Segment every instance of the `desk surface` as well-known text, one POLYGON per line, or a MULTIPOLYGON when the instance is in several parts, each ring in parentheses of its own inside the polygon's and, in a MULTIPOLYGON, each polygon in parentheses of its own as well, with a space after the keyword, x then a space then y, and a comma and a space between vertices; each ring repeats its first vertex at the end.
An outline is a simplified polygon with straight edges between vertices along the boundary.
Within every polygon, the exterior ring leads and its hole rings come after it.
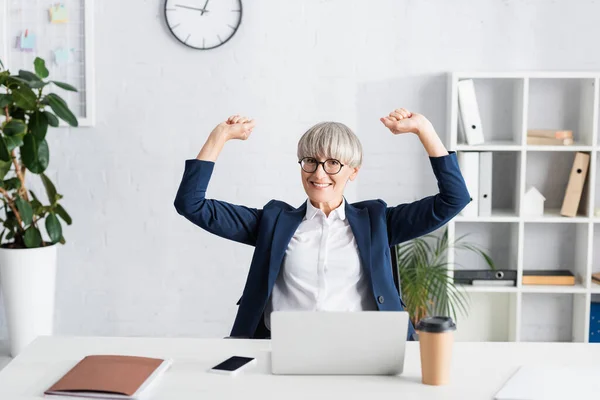
POLYGON ((63 337, 39 337, 0 372, 0 399, 20 400, 41 398, 41 393, 86 354, 111 353, 173 358, 174 363, 154 388, 152 399, 227 399, 268 398, 303 399, 307 398, 376 399, 492 399, 494 395, 521 364, 590 365, 598 365, 600 358, 600 345, 575 343, 455 343, 452 365, 452 383, 447 386, 435 387, 423 385, 421 380, 418 342, 407 342, 405 372, 399 376, 275 376, 270 374, 270 341, 263 340, 168 338, 63 337), (232 355, 256 356, 259 364, 235 377, 206 373, 207 369, 232 355))

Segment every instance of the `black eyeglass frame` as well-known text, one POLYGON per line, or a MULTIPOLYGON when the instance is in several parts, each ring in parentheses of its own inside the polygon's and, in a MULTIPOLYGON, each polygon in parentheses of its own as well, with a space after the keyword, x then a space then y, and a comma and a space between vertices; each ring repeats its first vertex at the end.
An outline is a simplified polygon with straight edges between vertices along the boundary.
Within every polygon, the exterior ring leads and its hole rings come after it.
POLYGON ((305 157, 298 161, 300 165, 302 170, 308 173, 312 173, 316 172, 319 167, 319 165, 322 165, 324 172, 329 175, 334 175, 338 174, 345 165, 346 164, 342 164, 339 160, 335 159, 327 159, 324 161, 320 162, 313 157, 305 157), (325 167, 325 163, 329 161, 335 161, 339 163, 340 167, 338 171, 334 173, 330 173, 326 171, 325 167), (308 171, 303 168, 302 163, 302 162, 307 159, 311 159, 315 161, 316 165, 314 171, 308 171))

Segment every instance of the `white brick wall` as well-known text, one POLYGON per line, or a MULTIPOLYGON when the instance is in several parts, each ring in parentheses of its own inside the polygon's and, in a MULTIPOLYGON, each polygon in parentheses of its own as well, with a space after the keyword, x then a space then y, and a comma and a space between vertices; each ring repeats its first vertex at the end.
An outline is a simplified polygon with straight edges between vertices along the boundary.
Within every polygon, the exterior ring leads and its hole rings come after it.
MULTIPOLYGON (((547 2, 507 0, 319 1, 244 0, 244 20, 234 39, 220 49, 204 52, 185 49, 167 32, 162 16, 163 1, 96 1, 96 37, 97 127, 91 129, 55 130, 50 133, 51 171, 75 224, 65 230, 68 244, 59 249, 56 328, 58 334, 98 335, 223 336, 229 334, 253 249, 208 234, 177 215, 172 204, 186 159, 195 157, 212 127, 232 113, 246 113, 259 122, 250 140, 228 144, 217 165, 209 191, 211 197, 258 207, 275 197, 299 205, 304 198, 295 157, 295 145, 302 132, 324 118, 344 122, 357 131, 365 148, 365 164, 357 180, 349 185, 347 196, 351 201, 379 197, 392 204, 435 193, 437 188, 425 153, 414 136, 393 137, 377 119, 400 105, 427 115, 444 136, 446 116, 446 82, 443 74, 449 70, 562 69, 600 69, 600 56, 594 39, 600 35, 600 2, 580 0, 575 8, 569 0, 547 2)), ((0 310, 0 338, 7 336, 3 314, 0 310)))

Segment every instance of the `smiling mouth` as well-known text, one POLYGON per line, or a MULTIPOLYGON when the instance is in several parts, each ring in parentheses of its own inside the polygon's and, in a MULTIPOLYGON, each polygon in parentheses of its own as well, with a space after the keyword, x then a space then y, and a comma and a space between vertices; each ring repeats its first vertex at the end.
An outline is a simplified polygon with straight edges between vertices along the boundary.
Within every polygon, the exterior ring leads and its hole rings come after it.
POLYGON ((310 182, 313 187, 320 188, 326 188, 330 186, 331 184, 332 183, 318 184, 314 182, 310 182))

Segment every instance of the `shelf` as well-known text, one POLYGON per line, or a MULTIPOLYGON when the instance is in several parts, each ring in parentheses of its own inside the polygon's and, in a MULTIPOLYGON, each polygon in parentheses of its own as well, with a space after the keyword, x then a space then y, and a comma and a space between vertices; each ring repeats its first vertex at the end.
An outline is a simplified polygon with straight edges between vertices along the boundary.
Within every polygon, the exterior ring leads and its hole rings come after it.
MULTIPOLYGON (((459 215, 455 217, 455 222, 518 222, 519 218, 515 210, 505 209, 499 209, 497 210, 492 210, 492 215, 488 217, 476 217, 478 216, 471 217, 467 217, 459 215)), ((600 218, 598 218, 598 219, 600 223, 600 218)))
POLYGON ((457 145, 457 151, 519 151, 523 148, 519 143, 509 140, 492 140, 483 144, 475 145, 470 145, 463 143, 457 145))
MULTIPOLYGON (((509 268, 519 271, 517 286, 476 286, 456 284, 458 290, 469 299, 469 317, 458 320, 459 340, 482 341, 589 342, 590 301, 600 301, 600 284, 590 283, 590 273, 600 272, 600 215, 594 215, 595 209, 600 207, 600 72, 516 71, 461 71, 450 74, 448 126, 450 149, 459 153, 490 152, 492 159, 492 174, 476 172, 475 156, 465 158, 461 170, 472 171, 464 175, 471 195, 490 201, 478 187, 488 187, 491 178, 491 216, 479 216, 473 205, 447 223, 450 242, 468 233, 464 240, 486 252, 499 268, 509 268), (458 83, 466 78, 473 81, 485 144, 468 145, 459 123, 463 116, 459 107, 458 83), (575 218, 560 215, 577 152, 590 154, 590 163, 575 218), (569 270, 576 276, 576 285, 522 285, 522 273, 527 270, 569 270), (526 132, 530 129, 573 130, 573 145, 527 145, 526 132), (540 216, 526 215, 527 208, 526 200, 542 202, 544 213, 540 216), (534 193, 531 199, 528 192, 533 186, 542 194, 543 200, 534 193)), ((448 251, 448 263, 455 269, 486 269, 487 265, 480 255, 457 248, 448 251)))
POLYGON ((600 76, 600 73, 594 72, 566 71, 513 71, 509 72, 499 71, 457 71, 452 73, 456 79, 482 78, 491 79, 507 79, 530 78, 539 78, 558 79, 556 78, 569 79, 595 78, 600 76))
POLYGON ((486 286, 479 286, 461 285, 457 285, 457 288, 462 291, 468 293, 516 293, 518 290, 518 288, 513 286, 508 287, 506 286, 492 286, 494 285, 486 286))
POLYGON ((586 293, 587 289, 581 284, 577 284, 572 286, 552 285, 521 285, 521 292, 526 293, 586 293))
POLYGON ((497 342, 516 341, 516 325, 507 321, 516 321, 517 317, 517 299, 518 295, 515 293, 493 293, 473 292, 468 295, 467 304, 469 308, 468 316, 458 312, 456 324, 457 328, 454 339, 458 342, 467 341, 471 342, 476 341, 497 342))
POLYGON ((482 223, 463 223, 456 225, 455 229, 456 239, 461 238, 460 242, 456 243, 454 253, 455 257, 453 267, 455 271, 464 270, 489 270, 490 267, 481 255, 468 249, 458 247, 464 244, 474 245, 488 254, 493 261, 497 269, 507 269, 516 270, 518 263, 517 259, 518 247, 518 230, 519 228, 517 223, 482 223))
MULTIPOLYGON (((552 218, 552 222, 589 222, 586 204, 590 199, 590 190, 593 177, 592 171, 588 167, 588 172, 585 177, 585 181, 583 190, 578 208, 576 217, 562 217, 560 213, 564 200, 567 187, 569 182, 575 156, 575 152, 555 151, 542 151, 540 152, 530 152, 526 153, 525 189, 526 193, 530 187, 534 187, 545 197, 544 206, 545 214, 552 218)), ((545 217, 544 219, 546 223, 549 220, 545 217)))
POLYGON ((594 146, 578 144, 574 144, 572 145, 559 145, 555 146, 551 145, 526 145, 524 150, 531 151, 547 151, 552 152, 556 151, 573 152, 590 152, 595 150, 594 146))
MULTIPOLYGON (((595 79, 588 77, 550 79, 543 77, 529 79, 529 98, 527 124, 527 129, 547 129, 572 130, 575 142, 587 149, 586 151, 593 151, 594 144, 593 139, 593 122, 595 95, 595 79)), ((558 146, 557 151, 563 151, 567 148, 572 148, 577 146, 558 146)))
MULTIPOLYGON (((560 215, 560 209, 548 209, 544 211, 544 215, 539 217, 535 216, 523 216, 523 221, 533 223, 589 223, 592 219, 588 217, 584 216, 568 217, 560 215)), ((600 221, 600 218, 597 219, 600 221)))
POLYGON ((549 342, 584 342, 586 337, 584 328, 585 312, 585 294, 559 293, 545 293, 541 294, 525 293, 522 296, 521 331, 521 341, 526 342, 536 341, 549 342))
MULTIPOLYGON (((458 290, 468 293, 514 293, 518 292, 527 293, 546 293, 550 294, 554 293, 559 294, 563 293, 566 294, 583 294, 587 293, 587 289, 581 284, 577 284, 572 286, 550 285, 523 285, 520 287, 491 286, 481 286, 459 285, 456 286, 458 290)), ((600 293, 600 285, 595 285, 598 287, 592 287, 591 292, 594 293, 600 293)))

